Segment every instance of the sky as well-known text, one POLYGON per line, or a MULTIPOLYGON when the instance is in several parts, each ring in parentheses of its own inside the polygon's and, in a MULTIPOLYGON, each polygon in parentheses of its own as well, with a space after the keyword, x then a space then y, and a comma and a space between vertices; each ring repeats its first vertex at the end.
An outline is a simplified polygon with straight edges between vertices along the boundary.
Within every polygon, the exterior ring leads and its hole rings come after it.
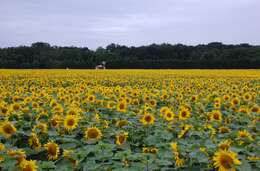
POLYGON ((148 45, 154 43, 168 43, 175 44, 180 43, 189 45, 204 44, 211 42, 222 42, 228 44, 250 43, 251 44, 260 45, 260 0, 153 0, 54 0, 0 0, 0 47, 5 47, 25 45, 29 45, 34 42, 47 42, 52 45, 63 46, 69 46, 88 47, 91 49, 95 49, 100 46, 105 47, 111 43, 115 43, 130 46, 137 46, 148 45))

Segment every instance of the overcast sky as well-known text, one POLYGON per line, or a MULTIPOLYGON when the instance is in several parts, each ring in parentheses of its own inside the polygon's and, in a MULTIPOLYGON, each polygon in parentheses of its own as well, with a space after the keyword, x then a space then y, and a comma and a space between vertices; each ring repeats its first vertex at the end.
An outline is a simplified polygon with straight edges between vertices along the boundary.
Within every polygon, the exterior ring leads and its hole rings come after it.
POLYGON ((192 45, 199 44, 205 44, 214 41, 219 41, 230 44, 232 43, 236 44, 241 43, 260 44, 260 0, 91 0, 0 0, 0 47, 25 45, 29 45, 33 42, 40 41, 49 42, 51 45, 88 47, 94 49, 100 46, 104 47, 112 42, 132 46, 148 45, 154 43, 180 43, 192 45))

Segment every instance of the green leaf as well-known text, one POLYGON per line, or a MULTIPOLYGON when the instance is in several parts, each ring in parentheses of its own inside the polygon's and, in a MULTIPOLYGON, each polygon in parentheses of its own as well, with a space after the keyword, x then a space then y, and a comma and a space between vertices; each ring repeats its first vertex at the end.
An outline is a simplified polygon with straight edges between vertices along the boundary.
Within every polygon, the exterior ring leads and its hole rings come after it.
POLYGON ((241 165, 240 165, 236 168, 240 171, 251 171, 252 170, 251 166, 248 162, 248 161, 244 159, 241 161, 241 165))
POLYGON ((40 162, 39 163, 39 167, 43 169, 55 169, 55 167, 56 167, 54 162, 50 161, 42 161, 40 162))

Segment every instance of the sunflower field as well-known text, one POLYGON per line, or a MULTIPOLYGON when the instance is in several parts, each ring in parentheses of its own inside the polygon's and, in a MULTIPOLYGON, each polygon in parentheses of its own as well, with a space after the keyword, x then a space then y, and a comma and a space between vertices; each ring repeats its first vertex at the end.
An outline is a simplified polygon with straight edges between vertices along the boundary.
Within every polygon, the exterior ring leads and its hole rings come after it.
POLYGON ((260 70, 0 70, 0 170, 7 171, 55 171, 136 171, 205 170, 239 170, 243 171, 260 170, 260 70))

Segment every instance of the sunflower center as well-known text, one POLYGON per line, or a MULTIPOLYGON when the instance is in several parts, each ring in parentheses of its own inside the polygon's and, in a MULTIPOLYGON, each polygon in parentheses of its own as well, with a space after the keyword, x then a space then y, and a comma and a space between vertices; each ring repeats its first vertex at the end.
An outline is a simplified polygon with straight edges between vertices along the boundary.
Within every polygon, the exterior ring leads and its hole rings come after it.
POLYGON ((151 122, 152 119, 151 116, 150 117, 149 115, 145 117, 145 121, 147 122, 151 122))
POLYGON ((8 125, 4 125, 3 128, 4 132, 8 134, 12 134, 13 133, 13 129, 11 125, 7 124, 8 125))
POLYGON ((219 114, 216 114, 216 112, 213 116, 213 117, 215 120, 219 120, 220 118, 219 114))
POLYGON ((252 110, 252 112, 258 112, 258 108, 257 107, 253 107, 252 110))
POLYGON ((53 126, 56 126, 58 123, 56 119, 53 119, 51 122, 53 126))
POLYGON ((124 109, 125 107, 125 106, 122 102, 119 107, 120 109, 124 109))
POLYGON ((19 110, 20 106, 19 108, 19 105, 14 105, 13 109, 15 110, 19 110))
POLYGON ((182 117, 186 117, 187 113, 186 111, 183 111, 181 114, 182 117))
POLYGON ((125 136, 124 135, 120 135, 119 137, 119 141, 121 144, 124 143, 125 139, 125 136))
POLYGON ((23 171, 33 171, 33 168, 28 164, 27 163, 26 167, 23 168, 23 171))
POLYGON ((88 133, 88 137, 91 138, 97 138, 98 136, 98 132, 97 131, 93 129, 94 130, 90 130, 88 133))
POLYGON ((5 114, 6 113, 7 113, 8 110, 5 108, 0 109, 3 111, 1 112, 5 114))
POLYGON ((57 152, 56 146, 54 144, 50 144, 48 150, 49 154, 53 156, 57 155, 56 154, 56 150, 57 152))
POLYGON ((74 119, 73 120, 72 118, 67 121, 68 126, 73 126, 75 122, 74 119))
POLYGON ((233 159, 228 155, 224 155, 222 156, 221 157, 220 162, 222 166, 226 169, 231 169, 233 164, 233 159))
POLYGON ((235 100, 233 102, 235 105, 239 103, 237 102, 239 101, 235 100))

